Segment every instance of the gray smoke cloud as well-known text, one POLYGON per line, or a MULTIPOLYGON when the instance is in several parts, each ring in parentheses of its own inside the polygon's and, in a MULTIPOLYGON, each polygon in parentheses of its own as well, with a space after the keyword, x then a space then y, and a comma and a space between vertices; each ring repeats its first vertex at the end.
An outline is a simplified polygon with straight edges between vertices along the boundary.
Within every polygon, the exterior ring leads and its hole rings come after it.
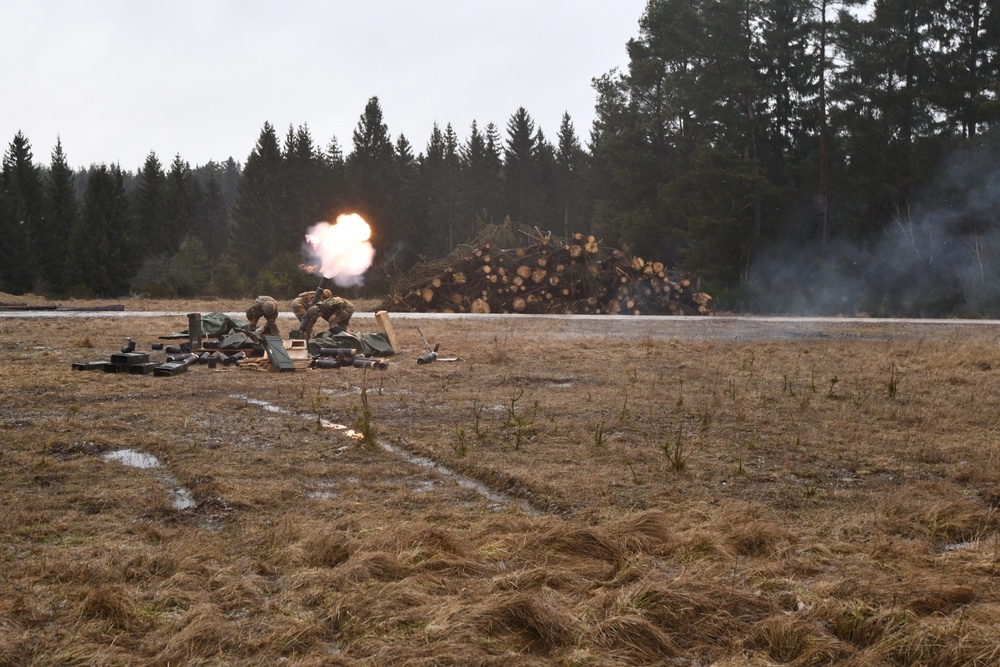
POLYGON ((928 317, 995 317, 1000 315, 1000 159, 998 147, 992 146, 954 155, 947 161, 934 184, 908 208, 899 210, 877 236, 863 245, 838 240, 812 253, 795 244, 775 244, 766 249, 749 272, 747 281, 748 307, 755 311, 810 315, 858 315, 928 317))

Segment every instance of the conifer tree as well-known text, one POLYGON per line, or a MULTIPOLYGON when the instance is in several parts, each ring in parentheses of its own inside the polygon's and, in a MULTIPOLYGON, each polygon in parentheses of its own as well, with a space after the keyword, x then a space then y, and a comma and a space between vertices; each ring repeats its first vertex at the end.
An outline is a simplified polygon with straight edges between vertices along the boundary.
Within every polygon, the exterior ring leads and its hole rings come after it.
POLYGON ((489 222, 491 217, 493 221, 502 220, 506 214, 503 203, 503 144, 501 134, 497 125, 491 122, 487 124, 484 132, 486 140, 485 166, 489 179, 490 186, 487 191, 485 207, 489 215, 484 221, 489 222))
POLYGON ((595 214, 595 227, 603 237, 626 247, 641 247, 669 264, 678 264, 696 233, 740 237, 738 253, 717 256, 717 265, 704 267, 721 277, 729 265, 739 265, 755 232, 760 179, 744 174, 756 166, 754 111, 758 94, 753 74, 758 68, 751 59, 752 29, 758 19, 748 14, 752 5, 738 0, 705 1, 651 0, 640 22, 640 36, 627 44, 630 60, 627 74, 610 73, 594 82, 599 96, 592 142, 595 164, 603 181, 595 214), (705 179, 719 180, 719 170, 731 171, 732 183, 740 188, 727 190, 733 205, 723 210, 711 193, 689 187, 690 180, 699 180, 698 169, 706 169, 705 179))
POLYGON ((495 143, 491 150, 487 135, 479 130, 476 121, 472 121, 469 136, 460 150, 461 170, 463 177, 463 195, 461 203, 461 216, 468 222, 464 233, 470 239, 475 237, 481 225, 489 223, 497 212, 493 209, 500 190, 500 165, 495 143))
POLYGON ((227 209, 231 208, 235 205, 238 194, 239 182, 242 170, 241 165, 230 156, 222 166, 222 173, 220 177, 220 184, 227 209))
POLYGON ((88 177, 81 218, 72 236, 72 246, 74 253, 74 278, 76 283, 90 294, 107 297, 125 295, 128 291, 130 281, 138 265, 134 239, 131 235, 134 225, 131 220, 129 200, 125 192, 123 173, 118 165, 109 166, 102 164, 88 169, 88 177))
POLYGON ((320 188, 326 195, 324 214, 324 219, 331 222, 338 215, 344 212, 347 193, 344 153, 337 137, 333 136, 322 156, 323 168, 323 182, 320 188))
POLYGON ((50 261, 48 268, 43 269, 43 275, 47 275, 55 294, 65 294, 70 287, 70 240, 71 234, 77 223, 79 211, 74 184, 74 177, 62 147, 61 139, 57 137, 57 143, 51 154, 51 162, 47 181, 45 187, 46 223, 51 233, 48 250, 44 258, 50 261))
POLYGON ((239 182, 233 217, 234 222, 232 244, 235 258, 247 277, 256 277, 257 273, 272 260, 278 241, 277 221, 281 218, 281 181, 280 177, 282 156, 273 126, 265 122, 255 147, 248 158, 239 182))
POLYGON ((931 55, 933 71, 933 85, 932 100, 941 113, 941 125, 951 134, 973 141, 983 129, 996 124, 1000 116, 1000 107, 996 99, 996 82, 1000 76, 1000 10, 995 2, 984 0, 944 0, 938 7, 930 27, 930 34, 935 48, 931 55))
POLYGON ((297 252, 301 245, 306 231, 313 224, 328 217, 330 194, 323 189, 326 167, 319 152, 316 148, 307 125, 301 125, 293 132, 291 126, 286 138, 282 173, 284 202, 283 209, 284 216, 281 251, 297 252))
POLYGON ((583 149, 577 136, 570 116, 567 112, 562 115, 555 158, 556 164, 554 195, 557 213, 552 224, 561 223, 563 236, 567 238, 572 231, 589 231, 587 184, 587 154, 583 149))
POLYGON ((917 156, 916 152, 932 146, 921 138, 932 136, 934 113, 927 99, 932 68, 925 37, 933 25, 927 3, 908 3, 897 0, 879 0, 867 21, 843 14, 840 18, 842 56, 848 65, 836 80, 832 91, 837 105, 831 110, 831 121, 838 126, 842 138, 851 198, 857 203, 852 233, 860 238, 872 238, 881 233, 887 223, 910 207, 910 193, 933 168, 937 154, 917 156))
POLYGON ((217 176, 216 170, 212 170, 208 174, 202 191, 202 195, 196 217, 195 233, 201 239, 208 258, 213 262, 217 262, 228 253, 229 236, 228 224, 229 216, 222 187, 217 176))
POLYGON ((142 257, 170 254, 169 232, 165 205, 166 199, 166 177, 162 165, 155 153, 151 151, 147 156, 142 168, 137 176, 137 183, 132 195, 139 250, 142 257))
POLYGON ((547 139, 540 127, 536 133, 534 162, 537 175, 537 210, 535 216, 535 223, 551 230, 558 221, 559 201, 556 149, 547 139))
POLYGON ((399 185, 399 200, 406 203, 398 212, 398 232, 402 241, 401 251, 394 263, 400 267, 407 267, 418 258, 426 240, 424 232, 427 226, 427 199, 421 177, 419 160, 413 153, 412 147, 406 136, 400 133, 395 144, 395 177, 399 185))
POLYGON ((449 122, 444 132, 434 123, 431 137, 428 143, 426 154, 421 163, 422 180, 427 200, 427 223, 423 235, 423 243, 416 249, 418 253, 434 256, 444 256, 454 248, 456 227, 459 223, 458 202, 460 191, 459 182, 461 171, 457 137, 449 122))
POLYGON ((200 238, 194 234, 189 234, 184 237, 179 245, 179 250, 173 259, 186 278, 189 292, 181 296, 193 296, 201 293, 207 285, 211 277, 208 254, 200 238))
POLYGON ((22 133, 18 131, 4 155, 0 180, 0 289, 16 294, 23 294, 32 290, 39 276, 40 256, 46 232, 41 229, 44 223, 44 206, 41 179, 38 167, 34 165, 30 142, 22 133))
POLYGON ((461 177, 461 163, 459 139, 451 123, 447 123, 444 134, 445 146, 443 180, 441 184, 445 206, 444 211, 447 234, 447 240, 444 249, 444 254, 450 253, 457 243, 469 240, 461 230, 468 227, 463 221, 460 205, 463 194, 463 183, 461 177))
POLYGON ((392 248, 399 249, 400 229, 397 201, 399 184, 396 178, 396 157, 378 98, 373 96, 368 102, 353 133, 353 149, 346 159, 347 184, 349 196, 348 205, 365 219, 372 228, 371 242, 377 253, 384 253, 392 248))
POLYGON ((534 121, 522 106, 508 119, 504 159, 504 192, 506 211, 513 220, 526 224, 535 224, 540 222, 541 197, 538 183, 539 173, 536 150, 537 145, 534 121))
POLYGON ((195 219, 200 203, 201 193, 189 164, 178 153, 175 157, 167 174, 164 195, 164 221, 169 232, 166 236, 161 252, 170 255, 176 254, 183 239, 195 230, 195 219))

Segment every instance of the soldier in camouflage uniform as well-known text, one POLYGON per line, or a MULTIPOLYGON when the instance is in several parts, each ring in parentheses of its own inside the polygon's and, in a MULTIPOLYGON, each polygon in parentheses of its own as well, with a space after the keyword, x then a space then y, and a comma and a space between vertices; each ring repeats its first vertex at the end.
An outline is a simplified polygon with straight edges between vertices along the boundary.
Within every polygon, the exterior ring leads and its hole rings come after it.
POLYGON ((280 336, 276 321, 278 313, 278 307, 275 299, 269 296, 261 295, 256 298, 246 312, 246 317, 250 324, 250 330, 256 330, 258 322, 261 317, 265 318, 265 325, 259 333, 262 335, 267 335, 280 336))
POLYGON ((336 295, 324 300, 315 306, 311 306, 307 312, 311 319, 309 328, 303 332, 308 340, 317 319, 321 318, 328 321, 330 332, 337 333, 346 329, 355 310, 353 304, 348 300, 336 295))
MULTIPOLYGON (((291 303, 291 310, 295 315, 300 323, 311 305, 315 295, 315 291, 301 292, 291 303)), ((321 295, 321 300, 332 298, 332 292, 328 289, 323 289, 321 295)))

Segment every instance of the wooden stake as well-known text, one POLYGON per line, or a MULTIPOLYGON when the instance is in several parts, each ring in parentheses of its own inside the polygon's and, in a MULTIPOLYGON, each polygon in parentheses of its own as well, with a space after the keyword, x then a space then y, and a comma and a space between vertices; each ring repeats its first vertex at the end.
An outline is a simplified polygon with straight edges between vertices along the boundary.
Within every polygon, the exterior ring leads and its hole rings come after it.
POLYGON ((389 319, 389 315, 387 311, 382 310, 375 313, 375 318, 376 324, 380 331, 385 333, 395 354, 399 354, 401 350, 394 328, 389 319))

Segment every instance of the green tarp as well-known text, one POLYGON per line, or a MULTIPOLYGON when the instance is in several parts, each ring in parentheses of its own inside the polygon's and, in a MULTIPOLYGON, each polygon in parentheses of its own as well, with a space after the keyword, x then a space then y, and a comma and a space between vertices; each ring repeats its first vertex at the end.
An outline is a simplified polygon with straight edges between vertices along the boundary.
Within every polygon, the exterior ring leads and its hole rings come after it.
MULTIPOLYGON (((230 317, 220 312, 212 312, 201 315, 201 327, 203 336, 215 336, 219 334, 224 334, 236 331, 241 331, 245 332, 249 326, 249 322, 245 320, 230 317)), ((159 336, 163 339, 187 338, 189 334, 189 330, 185 329, 180 332, 159 336)))
POLYGON ((343 332, 336 334, 331 334, 328 330, 311 336, 308 345, 309 354, 318 355, 321 348, 350 348, 355 349, 362 355, 384 357, 393 355, 393 350, 386 334, 380 332, 372 333, 357 333, 343 332))

